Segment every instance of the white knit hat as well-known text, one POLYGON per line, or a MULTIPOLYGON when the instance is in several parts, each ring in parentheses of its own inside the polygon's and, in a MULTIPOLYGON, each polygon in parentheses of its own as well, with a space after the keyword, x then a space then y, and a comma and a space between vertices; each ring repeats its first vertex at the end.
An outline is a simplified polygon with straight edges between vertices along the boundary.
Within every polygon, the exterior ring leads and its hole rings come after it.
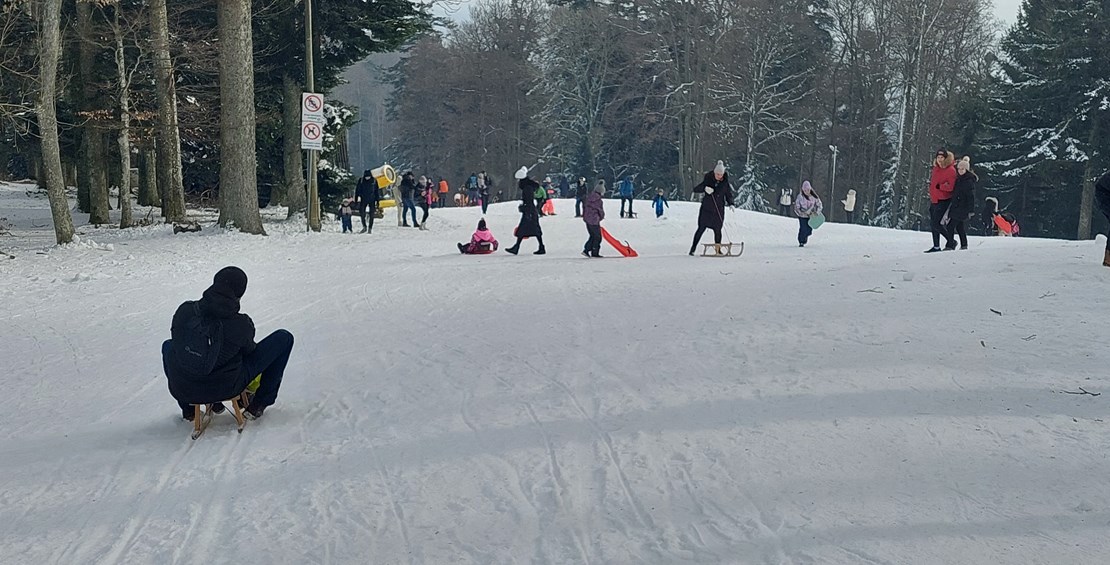
POLYGON ((526 178, 528 174, 528 169, 526 166, 522 166, 521 168, 517 170, 514 176, 517 180, 520 180, 526 178))
POLYGON ((726 171, 723 161, 718 160, 714 169, 713 172, 718 175, 723 175, 726 171))

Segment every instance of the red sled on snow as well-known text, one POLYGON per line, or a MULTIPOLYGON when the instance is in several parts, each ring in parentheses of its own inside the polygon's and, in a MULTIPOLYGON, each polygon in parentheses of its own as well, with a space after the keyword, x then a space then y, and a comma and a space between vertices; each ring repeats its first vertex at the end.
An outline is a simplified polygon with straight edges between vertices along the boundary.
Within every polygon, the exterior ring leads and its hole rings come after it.
POLYGON ((629 246, 627 242, 623 243, 615 238, 602 226, 601 231, 603 239, 624 257, 638 257, 638 253, 629 246))

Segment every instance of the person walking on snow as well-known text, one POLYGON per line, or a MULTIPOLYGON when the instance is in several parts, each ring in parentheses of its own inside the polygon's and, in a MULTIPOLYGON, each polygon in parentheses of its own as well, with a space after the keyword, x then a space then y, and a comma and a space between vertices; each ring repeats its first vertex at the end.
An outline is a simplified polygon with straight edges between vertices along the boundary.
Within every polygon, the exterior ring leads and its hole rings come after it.
POLYGON ((693 256, 702 236, 707 228, 714 232, 714 242, 718 244, 722 241, 721 231, 723 227, 725 206, 730 206, 733 200, 733 193, 723 161, 719 160, 713 170, 706 173, 701 183, 694 187, 693 192, 697 194, 704 194, 701 203, 698 220, 698 227, 695 233, 689 255, 693 256))
POLYGON ((546 215, 544 209, 549 196, 549 189, 551 188, 552 184, 550 177, 545 177, 545 178, 535 193, 535 205, 539 213, 539 216, 542 217, 546 215))
POLYGON ((970 160, 969 156, 964 156, 957 165, 957 178, 955 182, 950 206, 942 221, 953 240, 957 234, 960 240, 960 250, 968 250, 967 222, 974 209, 974 192, 978 177, 970 168, 970 160))
POLYGON ((516 243, 505 251, 516 255, 519 251, 520 245, 525 237, 535 237, 539 245, 538 250, 533 253, 537 255, 545 255, 545 249, 538 214, 535 204, 535 195, 537 190, 541 188, 539 183, 528 177, 528 167, 522 166, 514 175, 518 182, 518 187, 521 193, 521 202, 519 209, 522 215, 520 222, 515 231, 517 239, 516 243))
POLYGON ((847 223, 852 224, 854 223, 854 214, 856 203, 856 191, 853 189, 848 191, 845 199, 841 201, 845 211, 847 223))
POLYGON ((559 198, 571 198, 571 192, 569 180, 565 174, 560 175, 559 188, 559 198))
POLYGON ((627 200, 628 206, 627 218, 631 218, 634 217, 632 209, 632 205, 634 192, 634 184, 631 176, 627 176, 620 182, 619 189, 619 193, 621 200, 621 208, 620 217, 626 217, 625 208, 625 203, 627 200))
MULTIPOLYGON (((1097 206, 1107 219, 1110 220, 1110 172, 1106 172, 1096 183, 1096 189, 1095 194, 1097 206)), ((1107 243, 1103 262, 1103 266, 1110 267, 1110 233, 1108 233, 1107 243)))
POLYGON ((602 238, 600 222, 605 218, 602 196, 605 190, 604 181, 600 179, 593 190, 587 197, 585 204, 583 217, 588 233, 588 239, 584 246, 582 254, 585 256, 599 258, 602 238))
POLYGON ((418 189, 412 171, 407 171, 402 178, 400 188, 402 199, 402 227, 410 227, 407 221, 407 213, 411 210, 414 227, 419 228, 420 224, 417 222, 416 215, 415 201, 417 197, 417 193, 418 189))
POLYGON ((486 221, 483 217, 479 222, 469 244, 457 243, 458 247, 461 253, 466 254, 481 254, 490 253, 498 249, 498 243, 490 231, 488 230, 486 221))
POLYGON ((435 189, 431 180, 422 174, 418 182, 418 191, 419 205, 423 212, 420 224, 421 229, 426 229, 426 224, 432 203, 435 199, 435 189))
POLYGON ((467 195, 466 204, 468 206, 473 205, 478 201, 479 195, 478 188, 479 190, 479 176, 473 172, 466 182, 467 195))
POLYGON ((493 184, 492 178, 483 171, 480 174, 479 199, 483 215, 487 213, 488 207, 491 201, 490 197, 493 184))
POLYGON ((361 233, 371 233, 379 202, 379 190, 376 181, 372 175, 371 170, 365 170, 363 177, 359 179, 356 189, 355 202, 356 207, 359 211, 362 227, 361 233))
POLYGON ((261 417, 264 411, 275 402, 294 341, 292 334, 284 329, 277 330, 255 344, 255 327, 250 317, 240 312, 240 301, 247 287, 247 276, 241 269, 230 265, 217 272, 210 287, 204 291, 201 300, 183 302, 172 317, 171 338, 162 344, 163 367, 168 379, 169 391, 181 407, 183 420, 194 420, 194 404, 213 404, 212 412, 219 414, 224 410, 221 401, 233 398, 242 393, 250 382, 261 374, 260 385, 244 410, 244 417, 253 420, 261 417))
POLYGON ((941 222, 950 205, 957 174, 954 165, 954 155, 941 147, 936 154, 930 180, 929 193, 931 203, 930 210, 930 222, 933 246, 925 252, 930 253, 942 251, 940 244, 941 235, 945 236, 946 244, 944 250, 952 250, 956 248, 956 243, 952 236, 941 222))
POLYGON ((349 198, 344 198, 339 209, 339 214, 342 227, 342 233, 353 232, 352 221, 353 210, 351 205, 353 201, 349 198))
POLYGON ((779 202, 780 214, 783 216, 789 217, 792 204, 792 190, 789 188, 783 188, 779 198, 779 202))
POLYGON ((669 204, 664 195, 664 190, 659 188, 653 202, 657 218, 663 217, 665 205, 669 209, 669 204))
POLYGON ((447 181, 441 176, 438 185, 439 190, 438 199, 438 208, 445 208, 447 205, 449 191, 449 187, 447 181))
POLYGON ((823 204, 820 198, 813 189, 809 181, 804 181, 800 192, 794 203, 794 211, 799 221, 799 228, 798 237, 799 247, 804 247, 813 231, 809 223, 810 218, 821 214, 823 210, 823 204))

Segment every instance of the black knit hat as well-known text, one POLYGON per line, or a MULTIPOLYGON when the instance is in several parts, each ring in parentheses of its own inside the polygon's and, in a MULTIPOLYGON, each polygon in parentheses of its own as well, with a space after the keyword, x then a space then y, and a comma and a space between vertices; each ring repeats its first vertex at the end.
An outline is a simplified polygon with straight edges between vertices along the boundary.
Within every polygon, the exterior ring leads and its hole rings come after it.
POLYGON ((245 293, 248 281, 247 276, 240 268, 233 266, 228 266, 217 272, 213 280, 213 286, 218 286, 227 289, 237 298, 241 298, 245 293))
POLYGON ((477 228, 480 231, 484 231, 487 229, 487 225, 486 220, 483 218, 479 220, 479 222, 477 228))

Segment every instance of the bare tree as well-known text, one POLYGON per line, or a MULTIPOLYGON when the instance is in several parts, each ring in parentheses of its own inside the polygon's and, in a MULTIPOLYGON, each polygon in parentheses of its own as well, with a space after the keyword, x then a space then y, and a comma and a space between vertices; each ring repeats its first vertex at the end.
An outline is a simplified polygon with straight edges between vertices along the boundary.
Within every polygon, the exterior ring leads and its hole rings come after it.
POLYGON ((96 37, 93 2, 89 0, 78 0, 76 4, 76 26, 78 45, 78 75, 81 103, 81 155, 79 169, 79 209, 90 212, 89 222, 93 224, 106 224, 110 222, 110 205, 108 173, 108 152, 106 144, 106 124, 110 113, 103 105, 96 68, 96 59, 100 46, 96 37))
POLYGON ((53 219, 57 243, 61 244, 70 243, 75 235, 63 179, 56 109, 58 63, 60 58, 60 40, 61 0, 38 0, 35 5, 38 24, 38 49, 40 58, 38 94, 36 108, 40 130, 44 172, 47 191, 53 219))
POLYGON ((149 9, 155 77, 158 104, 156 157, 157 185, 162 195, 162 212, 167 223, 183 222, 186 218, 182 173, 181 144, 178 120, 178 104, 174 73, 169 47, 169 33, 166 0, 152 0, 149 9))
POLYGON ((258 205, 255 108, 254 101, 253 48, 251 22, 251 0, 217 0, 218 33, 220 50, 220 226, 231 225, 247 233, 264 234, 258 205))

